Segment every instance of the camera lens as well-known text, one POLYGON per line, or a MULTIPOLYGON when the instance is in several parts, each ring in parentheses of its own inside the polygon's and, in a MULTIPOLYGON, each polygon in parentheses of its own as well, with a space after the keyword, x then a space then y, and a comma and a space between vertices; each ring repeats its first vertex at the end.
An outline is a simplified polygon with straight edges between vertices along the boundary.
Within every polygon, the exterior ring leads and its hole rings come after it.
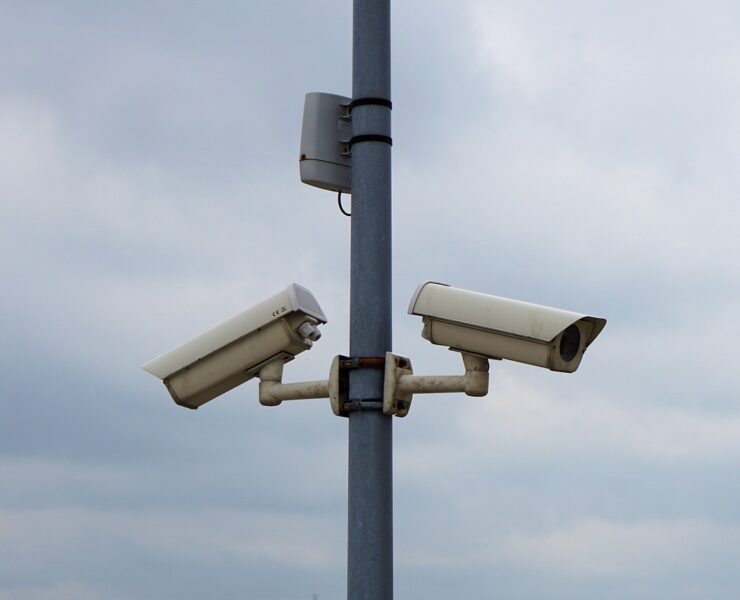
POLYGON ((560 356, 565 362, 569 362, 577 355, 580 345, 581 337, 579 328, 574 324, 568 327, 561 336, 560 345, 560 356))

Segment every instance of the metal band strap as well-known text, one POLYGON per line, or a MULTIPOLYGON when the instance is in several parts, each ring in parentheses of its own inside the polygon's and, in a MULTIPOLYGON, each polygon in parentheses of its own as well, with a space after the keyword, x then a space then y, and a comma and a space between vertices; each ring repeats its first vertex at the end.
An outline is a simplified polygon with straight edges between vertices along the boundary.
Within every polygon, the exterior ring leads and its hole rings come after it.
POLYGON ((346 402, 342 405, 342 409, 346 412, 375 411, 383 411, 383 399, 359 399, 346 402))

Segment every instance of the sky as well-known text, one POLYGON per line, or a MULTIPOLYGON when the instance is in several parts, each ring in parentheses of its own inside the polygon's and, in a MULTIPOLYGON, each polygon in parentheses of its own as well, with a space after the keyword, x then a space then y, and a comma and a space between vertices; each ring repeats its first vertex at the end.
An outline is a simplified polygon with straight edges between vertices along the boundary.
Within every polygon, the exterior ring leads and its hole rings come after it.
MULTIPOLYGON (((740 7, 733 2, 411 0, 393 3, 393 351, 412 359, 416 374, 461 373, 459 356, 422 339, 420 320, 405 313, 415 286, 426 280, 605 317, 609 322, 573 375, 503 361, 493 363, 488 397, 417 396, 407 417, 394 420, 395 597, 400 599, 615 600, 735 599, 740 582, 740 374, 737 363, 740 229, 740 7)), ((297 161, 304 93, 316 91, 351 94, 351 1, 53 2, 0 2, 0 464, 0 600, 164 600, 168 599, 335 600, 346 595, 347 421, 332 414, 327 399, 260 407, 254 380, 193 412, 174 405, 162 384, 139 365, 284 288, 294 281, 311 289, 328 317, 321 340, 285 368, 285 382, 325 378, 333 355, 348 352, 350 220, 338 211, 335 195, 300 183, 297 161)))

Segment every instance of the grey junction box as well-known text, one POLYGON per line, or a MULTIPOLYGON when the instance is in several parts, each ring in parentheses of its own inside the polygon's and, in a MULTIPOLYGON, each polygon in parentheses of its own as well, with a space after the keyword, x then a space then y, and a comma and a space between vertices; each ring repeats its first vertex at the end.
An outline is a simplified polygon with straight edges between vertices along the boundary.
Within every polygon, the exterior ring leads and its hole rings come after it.
POLYGON ((351 159, 348 143, 352 135, 352 127, 349 106, 351 99, 340 95, 316 92, 306 94, 304 107, 300 151, 300 175, 302 182, 324 189, 345 193, 351 193, 351 159))

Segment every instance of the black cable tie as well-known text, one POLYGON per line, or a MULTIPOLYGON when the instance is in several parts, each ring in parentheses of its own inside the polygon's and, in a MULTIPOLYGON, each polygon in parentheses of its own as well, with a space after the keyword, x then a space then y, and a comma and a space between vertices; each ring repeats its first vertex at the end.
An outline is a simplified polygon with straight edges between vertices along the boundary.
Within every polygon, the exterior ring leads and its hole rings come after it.
POLYGON ((378 142, 383 142, 388 144, 392 146, 392 138, 389 136, 377 134, 366 134, 362 135, 352 136, 347 143, 350 150, 354 144, 362 142, 369 142, 373 141, 378 142))
POLYGON ((370 105, 384 106, 392 110, 392 103, 390 100, 383 98, 370 97, 368 98, 360 98, 352 100, 348 105, 348 111, 351 115, 352 110, 357 106, 370 105))

